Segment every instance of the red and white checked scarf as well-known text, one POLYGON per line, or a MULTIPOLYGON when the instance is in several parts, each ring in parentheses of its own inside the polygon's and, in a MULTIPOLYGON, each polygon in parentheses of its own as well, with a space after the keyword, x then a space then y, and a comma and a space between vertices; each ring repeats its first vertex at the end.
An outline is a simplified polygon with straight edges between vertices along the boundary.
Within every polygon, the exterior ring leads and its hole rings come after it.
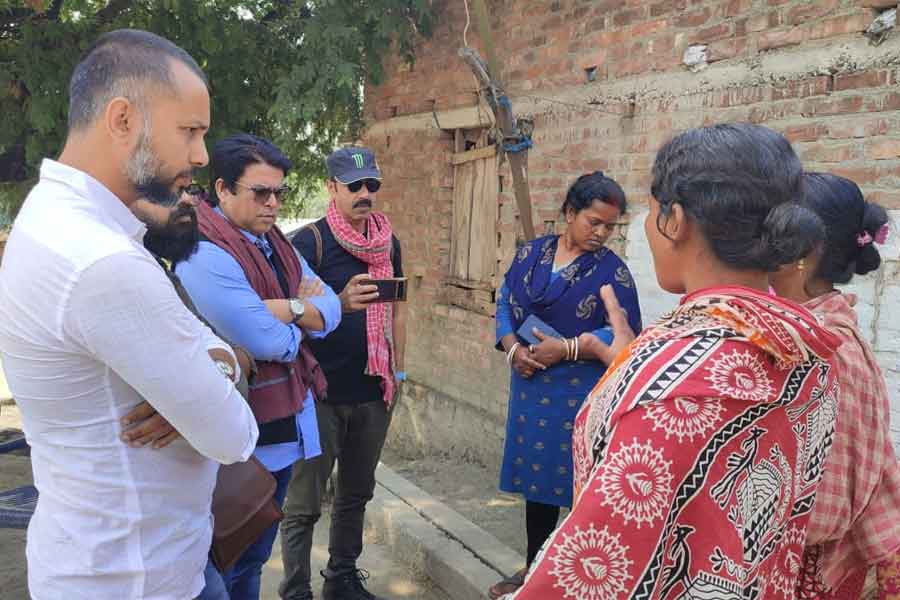
MULTIPOLYGON (((383 213, 371 212, 367 220, 366 226, 367 236, 356 230, 338 210, 333 200, 328 208, 326 218, 335 238, 342 248, 368 265, 368 273, 374 279, 393 277, 393 266, 391 261, 392 229, 389 221, 383 213)), ((385 403, 390 408, 393 401, 394 385, 393 314, 391 303, 372 303, 366 308, 367 328, 368 360, 366 374, 381 377, 385 403)))
MULTIPOLYGON (((891 443, 889 398, 884 380, 871 349, 858 330, 856 314, 842 294, 833 291, 805 304, 820 320, 825 328, 843 341, 831 360, 840 384, 834 444, 830 451, 808 527, 807 546, 817 545, 819 575, 826 588, 836 588, 857 569, 867 569, 900 549, 900 468, 891 443)), ((820 593, 805 597, 828 598, 832 596, 820 593)))

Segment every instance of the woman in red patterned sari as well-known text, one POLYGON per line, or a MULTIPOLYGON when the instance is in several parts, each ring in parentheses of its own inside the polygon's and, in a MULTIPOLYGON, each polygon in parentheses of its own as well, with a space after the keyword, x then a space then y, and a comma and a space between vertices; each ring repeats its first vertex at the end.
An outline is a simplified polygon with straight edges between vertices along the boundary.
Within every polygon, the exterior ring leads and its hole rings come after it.
POLYGON ((869 568, 878 564, 880 596, 883 600, 900 598, 896 578, 900 557, 900 469, 891 443, 889 399, 885 382, 874 355, 858 327, 856 312, 834 284, 848 284, 854 275, 863 275, 880 267, 881 259, 877 246, 886 242, 889 218, 882 207, 867 202, 856 184, 845 178, 819 172, 804 175, 804 201, 823 221, 827 231, 822 249, 796 262, 782 267, 771 279, 777 294, 805 304, 842 342, 831 361, 840 383, 835 436, 808 529, 806 566, 797 597, 803 599, 858 600, 869 568))
MULTIPOLYGON (((786 139, 771 130, 747 124, 729 124, 689 130, 664 145, 655 160, 650 210, 645 226, 658 281, 668 291, 685 294, 677 308, 620 351, 578 414, 573 437, 576 500, 571 513, 551 536, 534 563, 522 588, 509 598, 535 600, 688 599, 743 600, 793 597, 809 517, 834 425, 835 380, 828 362, 838 341, 798 304, 766 295, 769 272, 804 255, 822 238, 822 225, 814 214, 792 203, 799 195, 802 168, 786 139)), ((610 352, 626 343, 623 320, 608 289, 603 293, 617 335, 610 352)))

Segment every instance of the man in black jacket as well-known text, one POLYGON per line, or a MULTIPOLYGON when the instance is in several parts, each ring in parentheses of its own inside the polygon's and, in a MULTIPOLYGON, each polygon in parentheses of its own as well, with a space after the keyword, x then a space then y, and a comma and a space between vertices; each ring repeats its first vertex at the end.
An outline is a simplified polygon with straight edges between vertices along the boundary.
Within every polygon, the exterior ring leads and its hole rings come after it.
POLYGON ((337 150, 326 160, 330 176, 326 185, 331 199, 327 216, 296 233, 292 242, 325 284, 340 292, 343 316, 339 327, 323 340, 310 340, 310 347, 322 367, 328 381, 328 398, 317 406, 322 454, 309 468, 296 471, 288 488, 282 532, 285 577, 279 590, 283 600, 311 600, 310 555, 314 524, 319 520, 323 491, 337 459, 337 483, 332 513, 328 565, 324 572, 323 600, 371 600, 377 598, 362 585, 367 575, 355 565, 362 551, 362 537, 365 506, 374 494, 375 472, 390 421, 391 408, 403 379, 404 316, 398 303, 379 302, 377 287, 366 280, 402 276, 400 244, 384 214, 372 210, 382 178, 371 150, 352 146, 337 150))

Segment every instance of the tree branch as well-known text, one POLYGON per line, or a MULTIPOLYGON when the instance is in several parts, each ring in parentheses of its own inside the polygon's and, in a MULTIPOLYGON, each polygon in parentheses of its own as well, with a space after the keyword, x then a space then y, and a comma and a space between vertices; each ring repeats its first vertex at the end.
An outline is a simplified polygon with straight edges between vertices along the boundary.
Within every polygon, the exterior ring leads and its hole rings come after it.
POLYGON ((96 17, 97 21, 103 23, 110 22, 131 7, 133 0, 111 0, 104 8, 97 12, 96 17))

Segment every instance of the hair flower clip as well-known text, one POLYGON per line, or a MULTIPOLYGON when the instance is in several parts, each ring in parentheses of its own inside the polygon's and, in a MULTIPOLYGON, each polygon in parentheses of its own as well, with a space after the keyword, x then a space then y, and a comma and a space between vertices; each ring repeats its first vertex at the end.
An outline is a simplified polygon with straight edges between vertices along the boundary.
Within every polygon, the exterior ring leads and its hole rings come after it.
POLYGON ((857 235, 857 243, 859 247, 863 247, 874 242, 880 245, 886 243, 889 231, 888 223, 884 223, 879 229, 873 237, 867 230, 857 235))

